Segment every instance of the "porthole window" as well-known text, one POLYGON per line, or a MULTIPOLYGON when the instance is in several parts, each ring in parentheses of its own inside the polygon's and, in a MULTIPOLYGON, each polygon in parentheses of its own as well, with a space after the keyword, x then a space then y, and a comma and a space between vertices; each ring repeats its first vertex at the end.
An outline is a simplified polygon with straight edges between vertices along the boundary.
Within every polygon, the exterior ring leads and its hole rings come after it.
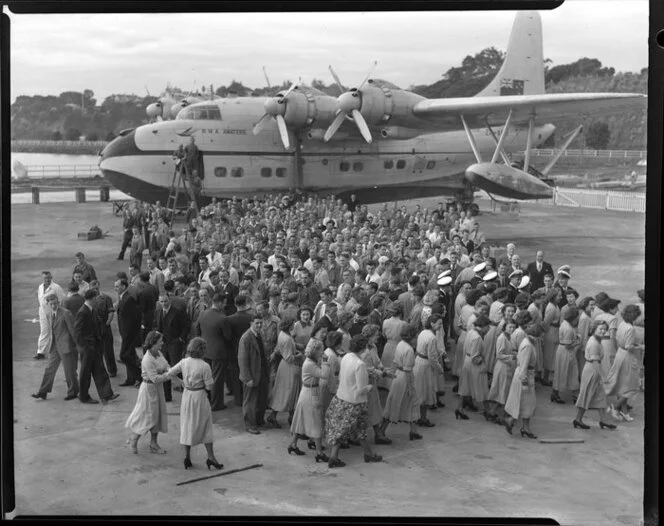
POLYGON ((226 177, 227 175, 227 171, 226 167, 217 167, 214 169, 214 173, 215 177, 226 177))
POLYGON ((398 169, 404 169, 406 165, 406 164, 405 160, 399 160, 398 162, 397 160, 396 167, 398 169))
POLYGON ((353 171, 355 172, 359 172, 363 170, 363 163, 361 162, 357 162, 353 163, 353 171))
POLYGON ((427 169, 431 169, 435 168, 436 162, 434 161, 428 161, 427 164, 427 169))
POLYGON ((282 178, 286 176, 286 169, 284 168, 277 168, 276 171, 276 177, 282 178))
POLYGON ((348 172, 350 168, 350 166, 348 162, 341 162, 340 165, 340 171, 344 172, 348 172))
POLYGON ((231 176, 237 178, 239 178, 243 176, 243 168, 239 167, 236 167, 231 169, 231 176))
POLYGON ((265 178, 268 178, 272 176, 272 169, 268 167, 263 167, 261 170, 261 176, 265 178))
POLYGON ((390 160, 384 162, 384 168, 387 169, 392 169, 394 166, 394 161, 390 160))
POLYGON ((328 162, 329 161, 325 158, 323 159, 322 160, 322 164, 325 166, 327 166, 328 162))

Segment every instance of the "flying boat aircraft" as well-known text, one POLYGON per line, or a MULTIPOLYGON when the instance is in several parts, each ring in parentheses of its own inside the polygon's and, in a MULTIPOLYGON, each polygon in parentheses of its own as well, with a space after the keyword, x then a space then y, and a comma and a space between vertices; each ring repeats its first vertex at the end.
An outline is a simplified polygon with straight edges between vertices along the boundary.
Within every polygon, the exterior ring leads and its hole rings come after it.
POLYGON ((297 190, 344 198, 354 193, 363 204, 447 194, 468 205, 477 189, 503 197, 521 199, 548 198, 553 192, 546 180, 558 158, 582 130, 582 123, 567 138, 556 156, 539 172, 532 168, 530 151, 543 143, 556 131, 553 122, 573 119, 577 121, 646 107, 646 95, 630 93, 545 93, 541 18, 537 12, 519 12, 515 18, 503 64, 489 85, 474 97, 429 99, 369 75, 356 87, 347 89, 330 66, 341 95, 337 99, 298 82, 273 97, 237 97, 192 103, 179 110, 176 118, 125 130, 102 151, 99 163, 104 176, 119 190, 140 200, 165 202, 170 192, 174 169, 172 151, 194 139, 201 153, 200 170, 203 176, 202 201, 218 198, 243 197, 297 190), (511 164, 509 154, 525 150, 523 164, 511 164))

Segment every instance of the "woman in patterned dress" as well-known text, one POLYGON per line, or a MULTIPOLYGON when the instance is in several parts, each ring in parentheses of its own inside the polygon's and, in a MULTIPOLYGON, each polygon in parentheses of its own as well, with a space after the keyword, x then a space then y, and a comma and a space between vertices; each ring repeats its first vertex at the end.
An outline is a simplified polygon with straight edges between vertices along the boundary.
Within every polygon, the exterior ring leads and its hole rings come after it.
POLYGON ((362 334, 367 340, 367 345, 365 350, 360 354, 360 358, 365 362, 369 376, 369 382, 373 387, 368 394, 368 402, 369 424, 374 428, 374 440, 375 444, 390 444, 393 442, 383 434, 381 427, 383 411, 377 387, 379 379, 387 376, 388 372, 384 367, 378 355, 376 347, 376 343, 380 334, 380 328, 378 325, 370 324, 362 327, 362 334))
POLYGON ((277 356, 281 356, 270 399, 269 407, 272 412, 266 417, 266 421, 271 427, 282 428, 277 419, 278 412, 287 412, 289 416, 289 422, 292 422, 293 413, 299 396, 301 385, 301 365, 303 357, 303 353, 297 351, 295 342, 293 338, 294 330, 294 321, 290 318, 286 318, 282 323, 275 348, 272 354, 271 361, 277 356))
POLYGON ((574 306, 569 306, 561 316, 563 320, 559 329, 559 344, 556 353, 555 365, 552 392, 550 398, 552 402, 564 404, 565 402, 560 396, 560 391, 572 392, 574 402, 576 402, 576 393, 579 389, 578 370, 578 364, 576 356, 576 351, 580 341, 576 329, 578 327, 579 315, 578 309, 574 306))
POLYGON ((591 326, 591 336, 587 342, 585 350, 585 363, 581 378, 580 389, 576 404, 577 414, 573 422, 574 428, 589 429, 588 425, 583 422, 585 411, 589 409, 596 409, 599 414, 599 424, 601 429, 607 428, 613 430, 617 425, 605 422, 607 402, 605 390, 606 377, 602 364, 604 352, 602 345, 602 339, 607 335, 608 325, 604 320, 596 319, 591 326))
MULTIPOLYGON (((400 341, 400 336, 403 329, 407 324, 403 319, 403 305, 397 301, 388 308, 391 314, 391 316, 383 322, 382 331, 386 341, 381 359, 383 366, 389 370, 392 368, 392 363, 397 345, 400 341)), ((388 375, 379 381, 378 387, 389 390, 391 385, 392 380, 388 375)))

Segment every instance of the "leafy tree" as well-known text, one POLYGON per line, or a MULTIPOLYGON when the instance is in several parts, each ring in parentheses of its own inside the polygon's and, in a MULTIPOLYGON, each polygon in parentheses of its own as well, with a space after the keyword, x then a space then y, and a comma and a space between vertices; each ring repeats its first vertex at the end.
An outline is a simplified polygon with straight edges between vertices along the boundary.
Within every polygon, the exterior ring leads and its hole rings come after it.
POLYGON ((81 131, 77 128, 68 128, 65 135, 66 140, 74 141, 78 141, 81 135, 82 135, 81 131))
POLYGON ((589 126, 586 135, 586 140, 585 142, 587 147, 594 150, 601 150, 606 149, 610 139, 611 134, 610 133, 609 126, 606 122, 600 121, 596 121, 589 126))
POLYGON ((99 139, 99 135, 96 133, 98 132, 91 132, 86 136, 86 140, 89 141, 98 141, 99 139))
POLYGON ((62 139, 62 135, 60 131, 58 130, 57 130, 52 133, 51 140, 56 141, 61 141, 62 139))
POLYGON ((109 142, 116 138, 115 134, 111 131, 110 131, 106 134, 105 139, 105 140, 109 142))

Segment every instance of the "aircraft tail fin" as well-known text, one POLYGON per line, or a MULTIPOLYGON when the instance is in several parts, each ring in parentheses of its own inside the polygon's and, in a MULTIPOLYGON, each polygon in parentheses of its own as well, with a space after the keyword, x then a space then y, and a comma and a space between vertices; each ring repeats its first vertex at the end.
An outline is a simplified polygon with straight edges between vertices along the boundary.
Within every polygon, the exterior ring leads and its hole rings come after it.
POLYGON ((545 93, 543 48, 542 39, 542 27, 540 15, 535 11, 523 11, 517 13, 512 28, 507 48, 505 60, 495 78, 477 96, 532 95, 545 93))

